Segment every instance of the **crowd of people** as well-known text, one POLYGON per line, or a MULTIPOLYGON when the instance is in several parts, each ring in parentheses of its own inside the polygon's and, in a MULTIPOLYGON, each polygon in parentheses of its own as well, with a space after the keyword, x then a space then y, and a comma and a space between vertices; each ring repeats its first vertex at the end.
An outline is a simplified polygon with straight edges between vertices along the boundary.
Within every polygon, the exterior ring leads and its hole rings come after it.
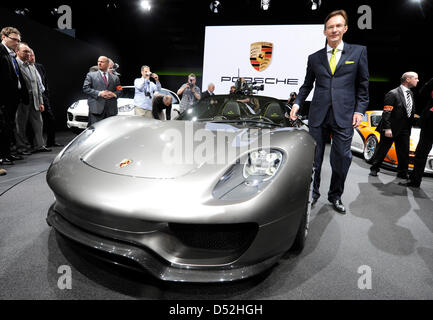
POLYGON ((35 53, 28 44, 21 41, 21 34, 19 30, 13 27, 6 27, 1 30, 0 59, 0 86, 2 90, 0 97, 0 175, 8 174, 2 165, 14 165, 15 161, 23 160, 25 156, 40 152, 51 152, 50 147, 62 146, 55 141, 55 120, 53 110, 50 103, 50 97, 46 71, 43 65, 36 62, 35 53), (42 133, 45 126, 47 133, 46 142, 42 133))

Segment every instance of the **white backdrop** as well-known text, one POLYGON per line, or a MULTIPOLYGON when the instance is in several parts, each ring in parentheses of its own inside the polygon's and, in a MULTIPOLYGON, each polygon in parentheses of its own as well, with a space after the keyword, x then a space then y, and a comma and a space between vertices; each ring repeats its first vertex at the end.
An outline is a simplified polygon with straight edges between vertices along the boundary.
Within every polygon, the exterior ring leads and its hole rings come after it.
MULTIPOLYGON (((323 25, 264 25, 260 26, 207 26, 205 30, 205 37, 202 91, 206 90, 208 83, 212 82, 216 85, 215 94, 227 94, 237 78, 239 69, 241 77, 246 77, 264 84, 264 91, 259 91, 260 95, 272 96, 279 99, 287 99, 292 91, 298 92, 304 80, 308 56, 325 46, 325 37, 323 33, 323 25), (251 44, 257 42, 269 42, 273 44, 272 57, 270 64, 266 69, 260 72, 254 69, 250 62, 250 50, 251 44)), ((308 101, 313 96, 311 92, 308 101)))

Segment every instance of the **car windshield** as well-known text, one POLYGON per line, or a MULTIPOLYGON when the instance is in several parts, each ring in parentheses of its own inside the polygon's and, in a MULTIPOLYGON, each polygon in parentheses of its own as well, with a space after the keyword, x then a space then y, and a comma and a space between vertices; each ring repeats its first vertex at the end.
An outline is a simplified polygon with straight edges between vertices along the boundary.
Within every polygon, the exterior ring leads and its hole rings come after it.
POLYGON ((273 98, 260 96, 226 95, 214 95, 216 96, 207 97, 198 101, 184 112, 176 119, 181 120, 204 121, 246 121, 276 125, 287 125, 284 115, 285 111, 283 104, 278 100, 273 98))

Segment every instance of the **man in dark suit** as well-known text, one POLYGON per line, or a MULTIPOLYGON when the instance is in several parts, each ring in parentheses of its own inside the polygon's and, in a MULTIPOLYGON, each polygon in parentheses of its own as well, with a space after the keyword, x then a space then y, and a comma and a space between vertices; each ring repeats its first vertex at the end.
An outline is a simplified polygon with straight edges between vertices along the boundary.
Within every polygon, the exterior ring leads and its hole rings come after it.
POLYGON ((346 210, 341 200, 345 181, 352 157, 351 148, 351 142, 353 135, 353 128, 359 126, 369 101, 368 90, 369 75, 368 71, 367 50, 365 46, 347 44, 342 41, 344 34, 347 30, 347 13, 343 10, 338 10, 330 13, 325 19, 324 34, 327 39, 327 46, 308 57, 306 76, 290 113, 290 119, 296 120, 298 111, 309 94, 315 82, 314 94, 309 111, 309 127, 310 133, 316 141, 316 150, 314 162, 314 174, 312 207, 314 206, 320 196, 320 176, 326 142, 332 133, 332 143, 330 157, 332 172, 331 182, 328 194, 328 200, 338 212, 344 214, 346 210))
POLYGON ((28 102, 28 95, 25 83, 20 72, 16 59, 16 50, 21 40, 21 34, 16 28, 10 27, 6 27, 1 30, 0 59, 0 87, 2 91, 0 98, 0 120, 1 124, 0 147, 0 164, 13 164, 13 161, 22 159, 22 156, 11 155, 11 144, 14 140, 15 115, 20 101, 28 102))
POLYGON ((214 94, 215 86, 213 83, 211 83, 208 85, 208 89, 206 91, 202 92, 201 97, 201 99, 211 96, 215 95, 214 94))
POLYGON ((63 146, 55 142, 55 128, 56 126, 54 113, 52 107, 50 103, 50 94, 46 72, 45 67, 41 64, 36 62, 35 54, 32 49, 29 59, 29 63, 35 66, 37 70, 38 74, 38 80, 40 81, 43 88, 42 97, 43 95, 43 103, 45 108, 42 114, 43 121, 43 125, 46 130, 47 134, 46 147, 58 147, 63 146))
POLYGON ((109 60, 105 55, 98 58, 98 66, 99 70, 95 72, 89 72, 87 75, 83 85, 83 92, 88 95, 89 116, 88 125, 89 126, 96 122, 112 116, 117 115, 118 111, 117 102, 117 98, 121 91, 120 80, 116 75, 108 72, 109 60))
POLYGON ((418 122, 419 127, 421 128, 420 137, 415 153, 414 167, 407 182, 401 182, 398 184, 409 187, 419 188, 421 183, 422 178, 426 164, 428 155, 433 145, 433 77, 420 89, 420 96, 427 98, 427 103, 418 122))
POLYGON ((382 118, 376 129, 380 134, 380 141, 378 145, 376 154, 373 160, 369 175, 376 176, 380 170, 380 166, 393 142, 395 142, 395 146, 398 160, 397 174, 397 178, 408 179, 409 152, 411 128, 413 123, 415 107, 412 91, 409 89, 416 86, 418 82, 418 75, 414 72, 405 72, 401 78, 401 85, 386 94, 384 102, 384 110, 382 114, 382 118))

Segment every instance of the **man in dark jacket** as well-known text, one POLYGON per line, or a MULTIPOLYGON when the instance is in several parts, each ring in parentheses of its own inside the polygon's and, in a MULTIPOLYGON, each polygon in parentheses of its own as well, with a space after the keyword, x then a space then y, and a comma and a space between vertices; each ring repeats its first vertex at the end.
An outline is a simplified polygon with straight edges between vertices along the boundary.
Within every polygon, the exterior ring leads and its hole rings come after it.
POLYGON ((166 117, 167 120, 171 120, 172 98, 170 95, 157 94, 153 99, 152 106, 152 114, 154 119, 165 120, 166 117), (166 110, 166 116, 165 118, 164 115, 163 110, 166 110))
POLYGON ((44 89, 43 93, 42 93, 45 110, 42 112, 43 124, 45 130, 46 130, 47 134, 46 147, 58 147, 62 145, 55 142, 55 126, 56 126, 54 113, 49 99, 50 95, 49 87, 45 67, 41 64, 36 62, 35 57, 33 50, 31 52, 29 59, 29 63, 34 65, 38 71, 41 83, 44 89))
MULTIPOLYGON (((427 161, 427 158, 433 144, 433 77, 420 89, 420 95, 427 98, 427 103, 422 113, 418 123, 419 127, 421 128, 420 137, 415 153, 414 167, 409 179, 407 182, 401 182, 398 184, 410 187, 419 188, 427 161)), ((433 159, 430 159, 430 166, 433 166, 433 159)))
POLYGON ((0 97, 0 121, 1 125, 0 146, 0 165, 5 164, 13 164, 13 161, 22 159, 21 155, 16 156, 11 154, 11 144, 14 140, 14 134, 15 116, 18 105, 20 101, 27 102, 29 98, 25 83, 20 72, 16 59, 16 50, 21 40, 21 34, 15 27, 6 27, 1 30, 0 57, 0 87, 2 90, 0 97))
POLYGON ((376 129, 380 134, 380 141, 377 148, 377 152, 373 160, 369 175, 376 176, 383 161, 387 153, 394 141, 398 160, 397 175, 398 178, 407 179, 408 177, 409 151, 411 130, 414 118, 415 105, 412 91, 409 89, 416 86, 419 80, 416 72, 405 72, 401 78, 401 85, 386 94, 384 102, 384 109, 381 121, 376 129))

